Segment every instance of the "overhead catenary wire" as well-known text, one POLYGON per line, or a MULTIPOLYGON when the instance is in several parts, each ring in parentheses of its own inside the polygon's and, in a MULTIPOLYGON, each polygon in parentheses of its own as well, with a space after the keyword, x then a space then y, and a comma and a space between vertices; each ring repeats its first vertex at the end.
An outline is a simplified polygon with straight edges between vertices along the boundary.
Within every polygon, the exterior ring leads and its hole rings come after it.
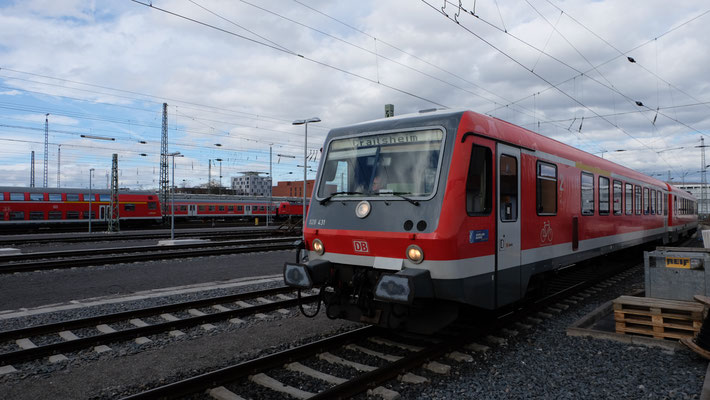
POLYGON ((338 71, 347 75, 379 85, 408 96, 445 108, 450 108, 439 102, 400 88, 381 82, 374 80, 365 76, 315 59, 299 53, 288 51, 276 46, 250 38, 199 20, 174 12, 137 0, 130 0, 133 2, 158 11, 213 29, 217 30, 229 35, 281 52, 298 57, 315 64, 338 71))
MULTIPOLYGON (((564 66, 578 73, 578 76, 584 76, 598 84, 605 87, 610 90, 615 92, 629 101, 634 101, 638 106, 647 108, 652 111, 652 108, 633 98, 625 94, 612 85, 608 85, 596 79, 587 73, 595 69, 584 72, 579 70, 568 63, 540 49, 526 41, 495 25, 478 16, 474 16, 479 20, 511 37, 517 41, 534 50, 541 53, 564 66)), ((441 14, 481 40, 486 44, 542 80, 552 88, 550 89, 554 89, 586 108, 593 112, 593 110, 580 102, 561 89, 558 84, 553 83, 508 54, 504 52, 499 48, 464 26, 459 21, 455 21, 443 12, 441 14)), ((704 132, 693 127, 681 121, 666 115, 664 116, 704 136, 704 132)), ((623 131, 621 127, 611 121, 606 121, 611 125, 623 131)), ((425 0, 421 0, 435 10, 440 11, 425 0)), ((624 131, 625 134, 637 140, 635 137, 624 131)), ((459 2, 459 6, 468 14, 471 14, 463 8, 459 2)), ((448 0, 443 0, 451 4, 448 0)))
MULTIPOLYGON (((456 24, 504 56, 528 71, 549 85, 549 89, 554 89, 599 117, 607 123, 617 129, 643 146, 648 147, 647 145, 616 123, 604 118, 594 110, 566 92, 539 74, 527 67, 509 54, 474 32, 460 22, 452 19, 447 15, 425 0, 421 1, 438 13, 443 15, 448 19, 456 24)), ((614 87, 610 87, 588 75, 588 78, 626 98, 631 98, 624 94, 614 87)), ((702 135, 705 133, 682 121, 666 116, 670 119, 702 135)), ((538 51, 543 51, 506 31, 506 34, 529 47, 538 51)), ((545 53, 550 58, 576 71, 576 69, 568 64, 549 54, 545 53)), ((654 110, 636 99, 636 104, 641 107, 645 107, 650 110, 654 110)), ((501 29, 476 16, 474 16, 497 29, 501 29)), ((665 158, 660 157, 662 160, 672 168, 665 158)), ((579 76, 586 76, 580 70, 579 76)), ((541 93, 536 91, 535 95, 541 93)))

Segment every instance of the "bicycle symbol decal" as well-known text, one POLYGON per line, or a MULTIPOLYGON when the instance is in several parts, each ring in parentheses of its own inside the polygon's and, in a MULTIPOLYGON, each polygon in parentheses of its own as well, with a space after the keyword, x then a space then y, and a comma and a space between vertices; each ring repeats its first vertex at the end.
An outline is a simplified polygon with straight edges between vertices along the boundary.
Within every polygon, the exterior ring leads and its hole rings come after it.
POLYGON ((540 235, 541 243, 548 242, 552 242, 553 236, 553 232, 549 220, 544 222, 543 228, 541 230, 540 235))

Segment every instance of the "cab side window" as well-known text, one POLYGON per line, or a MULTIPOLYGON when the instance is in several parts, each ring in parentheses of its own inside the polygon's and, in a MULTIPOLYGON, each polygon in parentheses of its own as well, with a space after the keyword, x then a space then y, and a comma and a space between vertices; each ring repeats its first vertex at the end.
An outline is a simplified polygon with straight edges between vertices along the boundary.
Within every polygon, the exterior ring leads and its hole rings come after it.
POLYGON ((489 148, 475 145, 473 144, 466 183, 466 211, 469 216, 482 215, 489 215, 492 209, 492 153, 489 148))

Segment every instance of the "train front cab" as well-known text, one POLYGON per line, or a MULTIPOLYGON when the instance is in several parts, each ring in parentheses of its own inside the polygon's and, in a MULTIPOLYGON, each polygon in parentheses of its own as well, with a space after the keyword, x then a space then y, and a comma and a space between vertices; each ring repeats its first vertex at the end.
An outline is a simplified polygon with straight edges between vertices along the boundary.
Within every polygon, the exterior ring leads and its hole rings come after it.
MULTIPOLYGON (((434 126, 441 127, 445 140, 437 159, 440 163, 431 194, 424 196, 416 190, 401 191, 403 184, 391 186, 375 195, 364 194, 353 186, 336 190, 343 195, 331 198, 322 188, 339 179, 322 178, 330 168, 326 165, 319 170, 317 192, 309 210, 305 235, 310 259, 307 264, 286 263, 283 276, 287 284, 303 288, 322 285, 332 287, 326 295, 340 297, 326 302, 328 316, 420 331, 435 329, 454 320, 462 303, 485 309, 493 309, 520 299, 525 292, 520 273, 521 252, 521 148, 478 135, 470 135, 472 123, 460 124, 462 114, 451 113, 437 119, 426 120, 393 130, 378 125, 362 132, 364 139, 349 137, 353 142, 390 143, 412 133, 423 138, 422 130, 434 126), (363 202, 369 217, 354 218, 363 202), (411 201, 393 196, 396 192, 411 197, 411 201), (420 252, 424 260, 415 260, 420 252), (369 247, 363 255, 362 246, 369 247)), ((374 189, 376 170, 361 167, 348 170, 349 174, 364 173, 370 180, 365 191, 374 189)), ((388 152, 400 154, 401 150, 373 146, 372 151, 357 150, 386 159, 388 152)), ((413 165, 410 169, 412 183, 425 173, 413 165)), ((410 143, 411 153, 419 150, 410 143)), ((332 154, 327 150, 323 162, 332 154)), ((379 160, 362 165, 377 165, 379 160)), ((403 169, 392 174, 404 174, 403 169)))

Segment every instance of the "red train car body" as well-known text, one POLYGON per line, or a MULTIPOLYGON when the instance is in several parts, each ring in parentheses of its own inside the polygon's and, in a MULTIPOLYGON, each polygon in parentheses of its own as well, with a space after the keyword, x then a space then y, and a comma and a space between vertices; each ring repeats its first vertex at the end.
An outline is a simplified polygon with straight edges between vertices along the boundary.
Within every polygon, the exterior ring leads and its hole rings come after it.
POLYGON ((461 304, 492 310, 520 301, 544 274, 583 260, 649 242, 669 243, 692 233, 697 227, 696 201, 690 194, 663 182, 509 123, 469 111, 438 111, 384 119, 333 130, 328 134, 304 234, 309 261, 284 266, 285 283, 298 287, 321 285, 332 287, 324 299, 329 316, 392 326, 434 325, 436 320, 451 320, 461 304))
MULTIPOLYGON (((89 218, 89 206, 91 202, 92 221, 98 223, 108 220, 110 211, 110 190, 93 190, 90 195, 89 189, 0 187, 0 226, 18 226, 64 224, 88 224, 89 218)), ((157 195, 150 192, 131 191, 118 193, 119 221, 140 224, 158 222, 162 219, 157 195)))

